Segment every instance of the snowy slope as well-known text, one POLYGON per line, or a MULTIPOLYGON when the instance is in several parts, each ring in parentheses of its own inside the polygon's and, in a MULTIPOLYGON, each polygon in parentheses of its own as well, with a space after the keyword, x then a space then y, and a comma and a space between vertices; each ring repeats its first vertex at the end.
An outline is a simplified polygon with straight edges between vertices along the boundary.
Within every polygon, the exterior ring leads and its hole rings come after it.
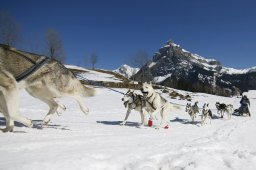
MULTIPOLYGON (((255 115, 256 109, 256 91, 251 91, 246 95, 255 97, 251 101, 251 109, 252 117, 239 117, 233 116, 231 120, 214 119, 211 124, 208 124, 202 127, 198 124, 191 124, 190 119, 184 107, 171 113, 169 119, 172 128, 168 129, 157 130, 149 127, 141 128, 136 128, 141 116, 136 112, 132 112, 127 126, 120 126, 119 123, 123 120, 126 111, 121 101, 122 95, 105 89, 101 89, 101 93, 97 96, 84 99, 91 112, 88 116, 83 115, 78 106, 74 101, 69 98, 62 99, 61 102, 66 105, 67 109, 59 118, 56 114, 49 125, 43 129, 30 129, 19 124, 15 128, 15 133, 0 133, 0 151, 1 155, 0 170, 46 170, 44 169, 53 170, 59 169, 66 170, 78 170, 82 169, 91 170, 120 170, 124 169, 131 170, 157 170, 161 169, 166 170, 172 169, 179 170, 184 169, 195 170, 240 170, 244 169, 249 170, 254 170, 256 166, 256 119, 255 115)), ((21 114, 39 123, 48 111, 46 105, 28 95, 25 91, 21 91, 21 114)), ((214 108, 214 103, 217 101, 233 104, 236 109, 239 105, 239 98, 231 98, 221 97, 200 93, 189 93, 192 97, 192 102, 199 101, 201 107, 204 102, 209 102, 211 108, 214 108)), ((169 101, 184 105, 187 101, 171 99, 168 98, 169 101)), ((0 113, 0 128, 4 128, 4 122, 3 117, 0 113)), ((126 88, 120 90, 126 93, 126 88)), ((155 125, 160 123, 158 121, 154 121, 155 125)), ((212 111, 216 115, 216 109, 212 111)), ((198 115, 197 121, 200 120, 198 115)))
POLYGON ((126 77, 127 78, 129 78, 134 75, 139 71, 139 68, 134 68, 129 66, 125 64, 125 65, 120 66, 118 69, 114 70, 114 72, 118 73, 126 77))
POLYGON ((83 72, 79 74, 81 76, 89 80, 96 81, 113 82, 122 82, 122 80, 115 77, 114 75, 100 72, 99 71, 91 70, 76 66, 70 65, 65 65, 66 67, 70 69, 74 69, 83 71, 83 72))

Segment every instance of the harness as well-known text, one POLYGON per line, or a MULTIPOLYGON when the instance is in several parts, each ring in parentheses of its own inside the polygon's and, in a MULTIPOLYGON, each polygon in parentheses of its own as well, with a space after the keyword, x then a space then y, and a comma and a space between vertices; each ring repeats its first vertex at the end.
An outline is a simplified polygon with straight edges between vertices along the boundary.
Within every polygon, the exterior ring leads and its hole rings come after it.
MULTIPOLYGON (((148 98, 149 99, 154 95, 154 92, 151 96, 146 99, 142 100, 145 102, 147 102, 150 106, 151 107, 155 110, 158 110, 156 109, 158 108, 154 107, 154 103, 153 102, 156 96, 156 95, 155 96, 152 101, 152 102, 153 103, 149 102, 148 98)), ((167 104, 167 101, 164 99, 162 98, 160 99, 165 101, 165 104, 162 104, 164 105, 160 107, 160 109, 164 108, 167 104)), ((144 103, 144 107, 146 104, 147 103, 144 103)), ((157 94, 156 92, 155 95, 156 93, 157 94)))
MULTIPOLYGON (((137 106, 137 101, 139 100, 140 96, 135 94, 133 95, 132 96, 133 102, 131 103, 127 103, 128 105, 131 109, 135 109, 137 106), (135 105, 135 107, 132 107, 132 105, 135 105), (137 98, 137 96, 138 96, 138 97, 137 98)), ((141 97, 141 99, 142 99, 142 98, 141 97)))
POLYGON ((25 71, 21 73, 21 74, 16 77, 15 78, 17 82, 18 80, 18 82, 26 78, 31 75, 31 74, 35 72, 39 69, 44 65, 50 61, 51 59, 47 57, 44 57, 43 60, 38 63, 34 64, 35 65, 25 71))
POLYGON ((16 50, 13 50, 13 49, 9 47, 11 46, 3 45, 2 45, 4 49, 8 50, 17 54, 24 59, 32 64, 33 66, 27 69, 21 73, 19 75, 15 76, 16 81, 18 82, 26 78, 35 72, 39 69, 44 65, 50 61, 51 59, 47 57, 43 56, 40 58, 42 58, 41 61, 37 62, 34 61, 21 52, 16 50))

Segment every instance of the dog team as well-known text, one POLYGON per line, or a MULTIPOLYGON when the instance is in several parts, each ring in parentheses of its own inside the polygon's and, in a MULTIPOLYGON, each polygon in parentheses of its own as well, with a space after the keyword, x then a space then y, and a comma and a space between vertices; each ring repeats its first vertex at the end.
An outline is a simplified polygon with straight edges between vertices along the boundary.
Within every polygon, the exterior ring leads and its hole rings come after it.
MULTIPOLYGON (((78 103, 83 113, 88 114, 89 110, 83 103, 82 97, 88 97, 97 95, 97 89, 87 87, 80 82, 70 70, 69 70, 59 62, 53 59, 15 49, 9 46, 0 44, 0 111, 4 116, 6 120, 6 128, 0 130, 3 132, 12 132, 14 127, 14 120, 25 125, 25 126, 32 127, 34 126, 32 121, 23 116, 19 112, 19 90, 24 89, 32 96, 40 100, 49 106, 49 110, 42 122, 47 125, 50 121, 52 116, 55 112, 59 115, 67 108, 63 104, 59 103, 58 99, 64 96, 72 96, 78 103)), ((160 114, 161 120, 161 124, 155 128, 168 128, 169 122, 168 118, 169 113, 180 108, 164 99, 160 94, 155 91, 151 83, 143 83, 141 90, 142 95, 140 94, 136 94, 133 90, 129 90, 122 99, 127 110, 125 118, 121 125, 125 125, 132 110, 139 111, 141 118, 140 127, 147 125, 148 121, 147 116, 151 120, 156 119, 156 115, 160 114)), ((233 106, 224 104, 216 103, 216 107, 222 118, 226 112, 230 119, 233 112, 233 106)), ((199 112, 198 101, 192 107, 190 103, 186 105, 186 112, 188 112, 193 122, 196 116, 199 112)), ((209 108, 209 104, 204 104, 201 116, 202 124, 206 123, 206 119, 211 119, 213 115, 209 108)), ((241 108, 239 111, 247 109, 241 108)))

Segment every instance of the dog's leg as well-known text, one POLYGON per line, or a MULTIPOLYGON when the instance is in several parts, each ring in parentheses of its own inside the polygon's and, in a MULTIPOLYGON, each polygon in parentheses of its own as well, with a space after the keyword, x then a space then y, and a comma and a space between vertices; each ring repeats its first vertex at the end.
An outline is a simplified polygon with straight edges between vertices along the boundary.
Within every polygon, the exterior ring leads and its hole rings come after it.
POLYGON ((222 110, 221 111, 221 118, 224 118, 224 114, 222 110))
POLYGON ((49 111, 45 117, 44 116, 43 123, 46 125, 50 122, 51 118, 56 111, 58 107, 58 104, 56 102, 50 101, 45 101, 48 105, 50 107, 49 111))
POLYGON ((39 99, 40 100, 45 103, 49 106, 49 110, 47 114, 44 118, 43 120, 43 124, 47 125, 50 122, 51 118, 55 112, 57 112, 59 116, 65 109, 65 106, 59 103, 57 103, 57 99, 52 97, 53 93, 49 91, 49 89, 47 87, 40 84, 36 86, 31 86, 26 88, 27 92, 32 96, 39 99))
POLYGON ((158 129, 162 128, 165 123, 165 117, 162 111, 160 113, 161 117, 161 121, 160 124, 155 128, 158 129))
POLYGON ((66 109, 67 108, 63 105, 59 103, 57 104, 60 106, 58 106, 56 111, 58 116, 61 116, 62 114, 66 109))
POLYGON ((2 92, 0 90, 0 111, 3 113, 6 120, 6 128, 4 129, 0 129, 4 132, 13 132, 14 125, 14 121, 10 119, 9 115, 7 113, 6 103, 2 92))
POLYGON ((78 103, 80 107, 80 108, 82 111, 83 112, 87 115, 89 112, 89 110, 85 105, 82 98, 80 97, 82 96, 80 96, 76 95, 78 96, 71 96, 74 97, 74 98, 78 103))
POLYGON ((140 111, 141 119, 141 124, 140 122, 139 127, 141 127, 145 125, 146 125, 146 120, 147 122, 146 117, 146 113, 147 113, 145 109, 143 109, 140 111))
POLYGON ((194 122, 195 116, 195 112, 193 110, 191 114, 192 114, 192 122, 194 122))
POLYGON ((204 120, 205 121, 203 113, 202 112, 201 119, 201 126, 205 125, 204 124, 204 120))
POLYGON ((160 111, 161 119, 160 125, 155 128, 158 129, 165 127, 168 123, 169 124, 167 120, 167 115, 168 117, 169 110, 164 108, 165 109, 163 109, 160 111))
POLYGON ((5 119, 6 117, 6 128, 1 131, 6 132, 13 132, 14 126, 14 122, 11 118, 10 120, 10 117, 6 116, 5 119))
POLYGON ((57 110, 56 111, 58 116, 61 116, 62 114, 66 109, 66 108, 63 104, 59 103, 60 102, 56 100, 58 99, 54 98, 54 100, 58 105, 57 110))
MULTIPOLYGON (((3 89, 1 93, 3 96, 5 100, 6 116, 6 118, 10 119, 10 121, 7 121, 10 126, 14 126, 12 122, 15 121, 19 122, 25 125, 25 126, 32 127, 33 125, 32 121, 24 117, 19 114, 19 91, 18 86, 14 78, 12 77, 8 77, 7 87, 6 85, 5 88, 1 88, 3 89)), ((14 128, 10 127, 9 129, 13 129, 14 128)), ((8 76, 8 74, 5 75, 8 76)), ((7 82, 2 82, 5 83, 7 82)))
POLYGON ((124 121, 121 123, 119 124, 121 125, 125 125, 128 118, 131 112, 131 110, 132 109, 128 108, 124 121))
POLYGON ((5 105, 4 107, 5 102, 3 98, 1 96, 1 90, 0 93, 0 102, 1 100, 0 104, 0 108, 2 113, 3 113, 6 120, 6 128, 2 129, 1 130, 1 131, 6 132, 13 132, 14 125, 14 121, 11 119, 10 118, 8 114, 7 116, 7 111, 5 105))

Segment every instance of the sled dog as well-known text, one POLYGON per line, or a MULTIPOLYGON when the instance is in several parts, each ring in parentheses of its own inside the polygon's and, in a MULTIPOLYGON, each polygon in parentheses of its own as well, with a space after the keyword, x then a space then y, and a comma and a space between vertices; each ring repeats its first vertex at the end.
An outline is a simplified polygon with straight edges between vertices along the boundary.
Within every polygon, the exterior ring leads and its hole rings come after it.
POLYGON ((233 105, 229 104, 227 105, 223 103, 216 102, 215 107, 216 105, 217 111, 217 113, 221 115, 221 118, 223 118, 225 113, 226 112, 228 116, 229 120, 230 119, 233 112, 234 112, 233 105))
POLYGON ((226 112, 228 116, 228 119, 231 119, 231 116, 234 111, 233 105, 229 104, 226 106, 226 112))
POLYGON ((211 124, 211 119, 213 115, 212 116, 212 112, 209 108, 209 104, 207 103, 206 102, 203 106, 201 117, 201 125, 204 125, 206 123, 206 119, 209 119, 210 121, 211 124))
MULTIPOLYGON (((147 109, 144 104, 145 102, 144 97, 141 95, 134 92, 134 90, 129 89, 122 99, 122 100, 124 103, 125 108, 127 108, 127 110, 126 115, 124 121, 119 125, 125 125, 130 114, 132 110, 134 110, 140 112, 141 117, 141 121, 140 126, 145 124, 148 122, 143 122, 147 119, 145 117, 144 119, 143 109, 145 109, 147 113, 151 109, 147 109)), ((150 119, 155 119, 151 113, 150 115, 150 119)))
MULTIPOLYGON (((179 107, 175 106, 174 106, 164 99, 160 94, 156 93, 154 89, 153 88, 151 83, 143 83, 141 90, 142 93, 144 98, 145 98, 145 107, 150 110, 150 113, 154 116, 159 112, 160 112, 161 118, 161 122, 159 126, 157 128, 165 127, 165 126, 169 124, 168 118, 170 111, 176 109, 174 108, 179 109, 179 107)), ((145 114, 145 109, 143 109, 143 114, 145 114)))
POLYGON ((82 111, 87 114, 90 110, 84 105, 82 97, 87 96, 94 96, 96 92, 95 89, 86 87, 79 82, 78 78, 77 80, 71 71, 70 71, 58 61, 42 56, 18 50, 8 46, 0 44, 0 110, 3 114, 6 120, 6 128, 2 130, 4 132, 13 131, 15 121, 19 122, 29 127, 33 126, 32 121, 19 114, 19 89, 25 89, 29 94, 45 103, 49 106, 49 111, 43 120, 43 124, 47 124, 50 120, 52 115, 56 112, 59 114, 65 110, 65 106, 59 103, 57 99, 63 96, 71 96, 77 101, 82 111), (29 75, 27 74, 28 70, 32 70, 29 75), (40 67, 35 67, 40 63, 41 63, 40 67))
POLYGON ((192 107, 191 103, 187 103, 186 108, 186 113, 187 111, 190 116, 192 120, 193 123, 197 113, 199 113, 199 108, 197 104, 199 103, 197 102, 195 102, 195 103, 192 107))

